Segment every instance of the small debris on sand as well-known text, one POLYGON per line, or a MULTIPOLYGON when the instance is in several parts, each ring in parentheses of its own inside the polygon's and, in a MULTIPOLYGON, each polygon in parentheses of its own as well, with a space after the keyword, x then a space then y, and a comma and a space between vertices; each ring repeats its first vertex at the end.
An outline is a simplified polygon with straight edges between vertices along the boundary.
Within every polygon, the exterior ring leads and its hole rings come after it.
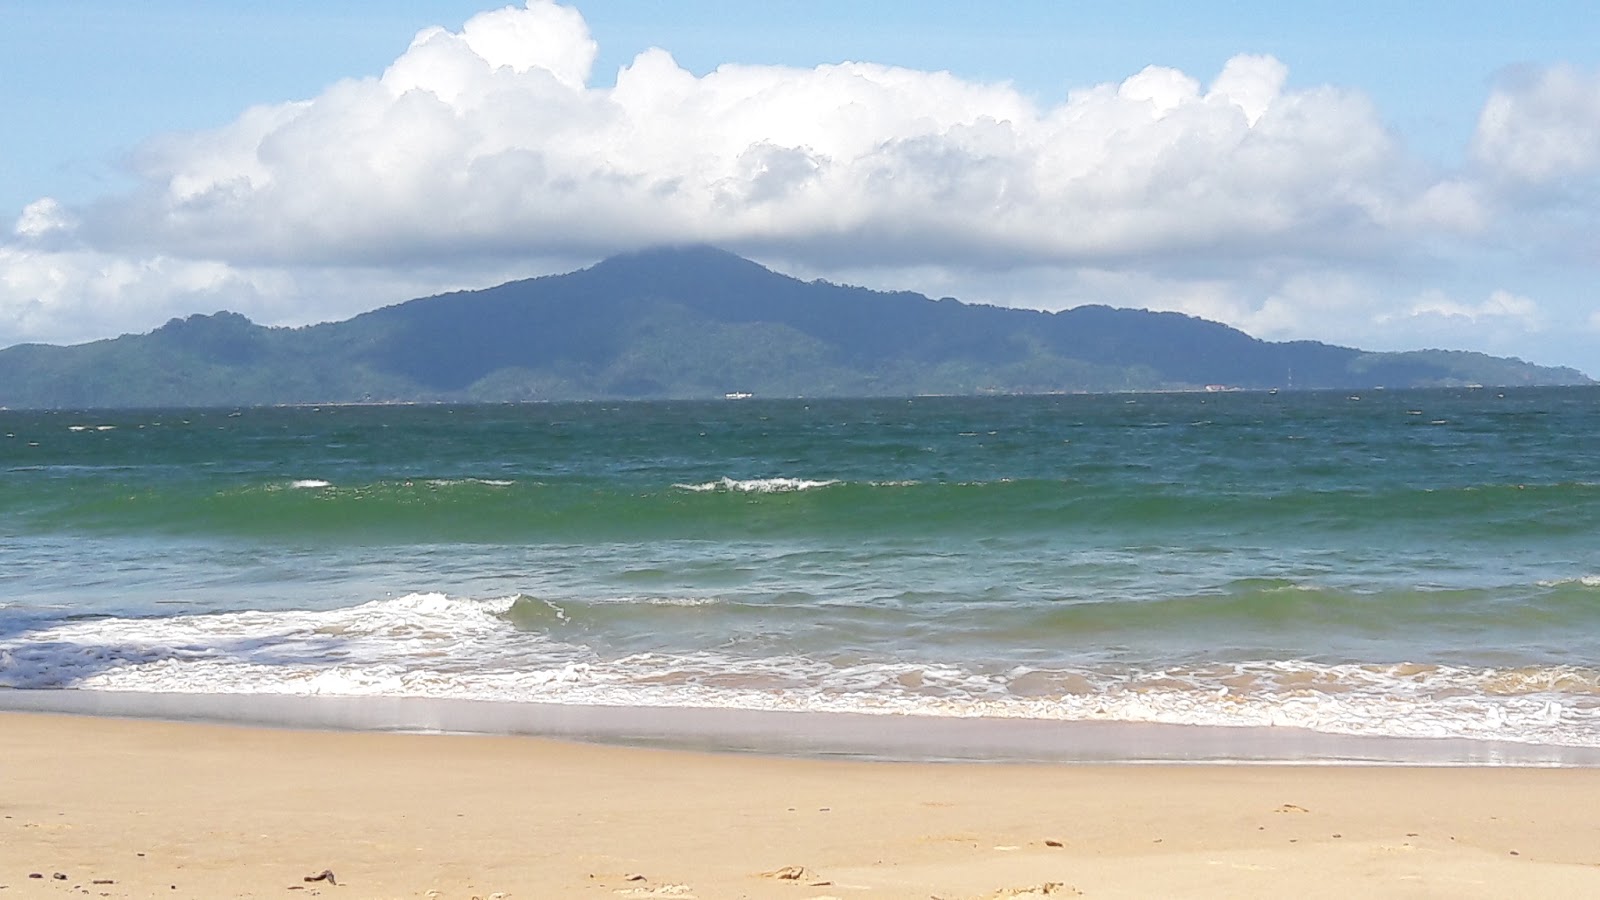
POLYGON ((1044 846, 1058 848, 1065 846, 1062 841, 1051 839, 1047 839, 1044 842, 1044 846))
POLYGON ((1308 813, 1309 810, 1298 805, 1286 803, 1277 808, 1274 812, 1281 813, 1308 813))
POLYGON ((812 887, 830 886, 832 882, 822 878, 812 871, 803 866, 790 865, 782 867, 776 870, 760 873, 761 877, 769 878, 786 881, 801 882, 812 887))
POLYGON ((686 898, 694 898, 693 889, 685 884, 662 884, 658 886, 620 889, 613 892, 623 896, 647 896, 651 897, 664 896, 686 898))
POLYGON ((325 881, 332 885, 338 885, 332 870, 325 869, 318 874, 305 876, 302 881, 310 883, 311 882, 325 881))
POLYGON ((990 895, 984 900, 1025 900, 1025 898, 1040 898, 1053 897, 1080 896, 1081 892, 1075 888, 1059 882, 1048 882, 1032 887, 1002 889, 990 895))

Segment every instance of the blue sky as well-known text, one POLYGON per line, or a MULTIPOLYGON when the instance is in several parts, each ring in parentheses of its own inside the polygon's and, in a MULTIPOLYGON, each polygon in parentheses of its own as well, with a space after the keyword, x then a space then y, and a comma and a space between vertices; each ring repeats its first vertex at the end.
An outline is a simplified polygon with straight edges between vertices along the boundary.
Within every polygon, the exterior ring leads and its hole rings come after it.
POLYGON ((0 220, 16 223, 0 232, 0 343, 80 341, 153 328, 173 315, 231 307, 272 325, 328 320, 419 294, 572 268, 619 250, 678 238, 713 241, 794 274, 1047 309, 1093 302, 1178 310, 1227 322, 1266 339, 1315 338, 1379 349, 1448 345, 1600 371, 1600 112, 1600 15, 1587 3, 1080 3, 655 2, 607 0, 563 6, 408 0, 377 3, 0 1, 0 220))

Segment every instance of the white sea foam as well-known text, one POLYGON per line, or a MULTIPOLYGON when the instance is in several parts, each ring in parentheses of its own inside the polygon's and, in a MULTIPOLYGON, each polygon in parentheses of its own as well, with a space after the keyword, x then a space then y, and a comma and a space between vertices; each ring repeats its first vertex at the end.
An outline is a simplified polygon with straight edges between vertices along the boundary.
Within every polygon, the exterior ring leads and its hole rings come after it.
MULTIPOLYGON (((1486 739, 1600 748, 1600 669, 1577 666, 1478 668, 1412 664, 1363 665, 1274 660, 1141 670, 1103 666, 1078 668, 998 667, 972 662, 810 657, 787 652, 743 656, 733 648, 605 654, 580 642, 584 636, 557 599, 547 601, 556 614, 547 632, 519 629, 504 617, 518 598, 471 601, 428 592, 327 611, 242 612, 157 618, 99 618, 37 623, 24 635, 0 638, 0 687, 80 689, 172 693, 374 696, 625 706, 686 707, 1301 728, 1339 734, 1486 739)), ((675 598, 617 597, 610 603, 679 603, 675 598)))
POLYGON ((328 488, 332 486, 330 482, 319 479, 301 479, 290 482, 290 487, 296 489, 319 489, 328 488))
POLYGON ((665 596, 643 595, 627 595, 591 600, 586 602, 600 604, 693 607, 718 605, 724 601, 718 596, 665 596))
POLYGON ((800 491, 831 486, 840 483, 836 480, 812 480, 780 477, 774 478, 740 480, 724 477, 716 481, 693 484, 673 484, 675 488, 695 492, 719 492, 774 493, 800 491))
POLYGON ((1600 587, 1600 575, 1586 575, 1581 577, 1538 581, 1538 587, 1551 588, 1573 585, 1578 585, 1591 588, 1600 587))

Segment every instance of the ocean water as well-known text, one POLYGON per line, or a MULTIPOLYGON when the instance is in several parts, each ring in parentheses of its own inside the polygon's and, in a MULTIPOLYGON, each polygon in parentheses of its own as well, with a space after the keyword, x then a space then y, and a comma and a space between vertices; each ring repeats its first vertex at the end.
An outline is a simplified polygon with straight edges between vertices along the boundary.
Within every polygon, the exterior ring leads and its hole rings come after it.
POLYGON ((349 708, 410 698, 475 702, 481 724, 528 708, 753 710, 874 715, 908 721, 1146 723, 1600 749, 1600 390, 1578 388, 1015 397, 46 412, 0 411, 0 697, 148 697, 215 711, 217 698, 337 698, 349 708))

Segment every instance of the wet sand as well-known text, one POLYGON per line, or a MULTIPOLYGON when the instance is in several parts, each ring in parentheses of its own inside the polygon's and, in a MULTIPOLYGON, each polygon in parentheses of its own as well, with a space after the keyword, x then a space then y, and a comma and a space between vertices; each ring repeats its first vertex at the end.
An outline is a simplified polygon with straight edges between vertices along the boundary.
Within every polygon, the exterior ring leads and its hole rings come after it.
POLYGON ((535 738, 305 731, 28 713, 0 713, 0 897, 123 897, 560 898, 571 897, 788 898, 1207 897, 1600 897, 1600 769, 1338 766, 930 764, 808 760, 592 745, 535 738))

